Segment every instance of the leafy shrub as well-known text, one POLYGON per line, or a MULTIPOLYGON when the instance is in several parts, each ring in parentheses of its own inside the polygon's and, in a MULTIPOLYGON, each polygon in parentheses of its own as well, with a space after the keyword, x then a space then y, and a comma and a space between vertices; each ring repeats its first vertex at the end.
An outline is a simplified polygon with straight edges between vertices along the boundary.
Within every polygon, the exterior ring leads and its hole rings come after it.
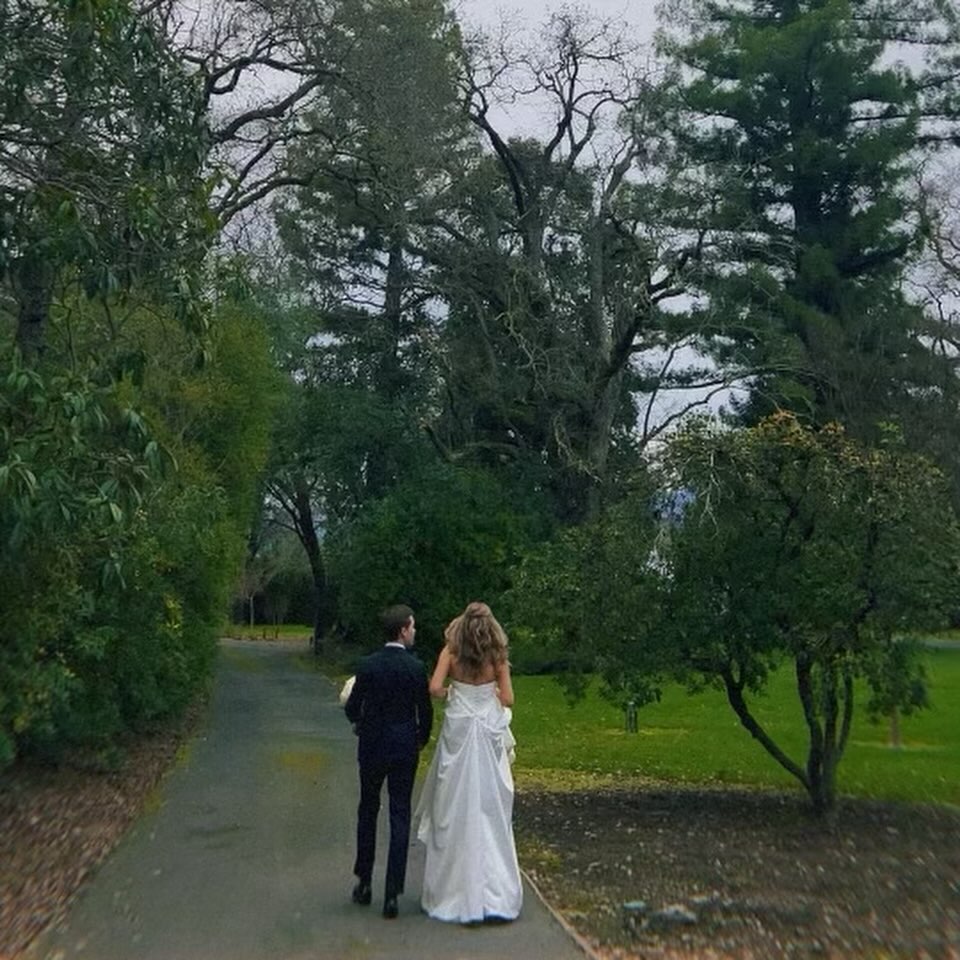
POLYGON ((511 569, 523 551, 546 531, 545 518, 515 502, 510 492, 483 470, 441 464, 425 468, 402 480, 389 495, 369 505, 354 522, 339 531, 330 544, 330 571, 338 589, 340 621, 351 637, 373 645, 381 640, 377 614, 390 603, 407 602, 416 611, 419 645, 427 654, 440 646, 443 628, 470 600, 483 599, 497 609, 497 600, 509 585, 511 569))

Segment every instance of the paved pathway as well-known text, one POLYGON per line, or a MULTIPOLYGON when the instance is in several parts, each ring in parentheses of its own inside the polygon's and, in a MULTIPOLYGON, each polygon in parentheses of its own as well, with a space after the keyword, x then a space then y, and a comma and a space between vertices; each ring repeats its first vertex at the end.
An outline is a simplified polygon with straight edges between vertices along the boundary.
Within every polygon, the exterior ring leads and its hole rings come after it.
MULTIPOLYGON (((64 925, 43 937, 30 952, 28 960, 348 960, 366 958, 401 960, 468 960, 509 957, 519 960, 583 960, 584 955, 528 887, 521 917, 510 925, 467 927, 430 920, 418 910, 423 848, 413 840, 406 893, 400 900, 400 918, 389 922, 380 917, 378 896, 370 908, 349 903, 357 786, 354 739, 330 682, 302 665, 303 646, 223 641, 210 720, 192 744, 186 761, 166 782, 159 810, 144 816, 103 865, 71 910, 64 925)), ((381 819, 374 893, 382 892, 386 826, 381 819)))

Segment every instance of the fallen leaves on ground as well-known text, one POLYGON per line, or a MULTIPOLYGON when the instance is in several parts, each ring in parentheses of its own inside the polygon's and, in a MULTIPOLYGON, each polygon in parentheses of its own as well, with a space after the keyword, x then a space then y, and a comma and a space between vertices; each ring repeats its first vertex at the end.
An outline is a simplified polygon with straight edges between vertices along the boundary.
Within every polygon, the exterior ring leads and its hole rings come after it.
POLYGON ((960 959, 960 812, 944 807, 842 800, 832 826, 814 821, 800 796, 737 788, 695 788, 645 782, 628 788, 596 787, 555 790, 519 787, 514 814, 521 860, 547 898, 606 960, 747 960, 775 958, 842 958, 952 960, 960 959))
POLYGON ((84 881, 109 852, 148 803, 162 777, 174 766, 178 747, 196 724, 203 708, 198 704, 177 728, 130 742, 116 770, 104 771, 74 763, 54 766, 20 762, 0 775, 0 960, 15 960, 42 931, 62 917, 67 906, 84 881))

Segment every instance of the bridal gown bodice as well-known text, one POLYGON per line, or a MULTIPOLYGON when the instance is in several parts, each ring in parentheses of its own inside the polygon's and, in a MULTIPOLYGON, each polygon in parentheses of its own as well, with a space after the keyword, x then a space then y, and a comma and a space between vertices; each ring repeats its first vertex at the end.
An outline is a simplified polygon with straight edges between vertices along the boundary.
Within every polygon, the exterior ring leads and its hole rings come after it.
POLYGON ((495 682, 477 685, 453 681, 449 686, 446 708, 437 747, 425 780, 417 810, 419 839, 427 846, 422 899, 423 910, 438 919, 468 923, 494 917, 514 919, 522 906, 522 889, 512 829, 513 779, 510 762, 514 741, 510 728, 510 713, 498 701, 495 682))

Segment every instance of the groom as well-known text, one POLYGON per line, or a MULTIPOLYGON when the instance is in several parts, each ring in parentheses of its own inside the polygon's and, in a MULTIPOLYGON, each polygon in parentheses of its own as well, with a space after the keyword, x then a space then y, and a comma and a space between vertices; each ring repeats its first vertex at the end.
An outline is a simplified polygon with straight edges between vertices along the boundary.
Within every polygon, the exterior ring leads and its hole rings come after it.
POLYGON ((398 914, 397 897, 403 892, 410 833, 411 798, 419 751, 429 740, 433 713, 425 666, 410 652, 415 636, 414 612, 407 606, 398 605, 387 609, 381 616, 387 641, 382 649, 362 660, 356 674, 356 680, 345 706, 346 716, 355 726, 359 737, 358 752, 360 787, 357 832, 357 851, 354 869, 358 882, 352 892, 353 902, 366 905, 372 901, 371 882, 376 846, 376 831, 382 785, 386 779, 389 800, 390 838, 386 877, 383 917, 394 918, 398 914))

